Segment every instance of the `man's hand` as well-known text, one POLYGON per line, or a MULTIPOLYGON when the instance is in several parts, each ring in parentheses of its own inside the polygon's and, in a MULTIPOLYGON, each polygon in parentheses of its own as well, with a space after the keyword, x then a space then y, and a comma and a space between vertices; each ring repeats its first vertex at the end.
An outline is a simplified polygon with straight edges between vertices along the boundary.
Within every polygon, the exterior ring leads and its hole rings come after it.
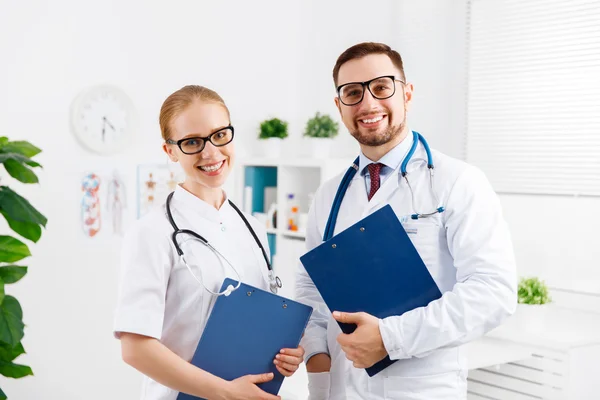
POLYGON ((355 368, 367 368, 382 360, 387 354, 381 335, 379 328, 379 319, 365 312, 353 313, 334 312, 333 317, 339 322, 343 323, 356 324, 357 326, 356 330, 350 334, 343 334, 338 335, 337 340, 349 360, 352 361, 355 368))
POLYGON ((300 346, 296 349, 282 349, 275 359, 274 362, 278 371, 287 378, 293 375, 303 361, 305 350, 300 346))

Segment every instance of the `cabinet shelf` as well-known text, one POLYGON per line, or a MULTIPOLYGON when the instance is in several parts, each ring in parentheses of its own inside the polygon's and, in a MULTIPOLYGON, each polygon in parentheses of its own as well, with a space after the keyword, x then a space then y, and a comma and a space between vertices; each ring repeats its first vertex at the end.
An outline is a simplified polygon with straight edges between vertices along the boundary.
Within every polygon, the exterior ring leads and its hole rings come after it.
POLYGON ((306 233, 305 231, 296 231, 284 230, 280 230, 279 233, 280 234, 285 237, 298 238, 305 239, 306 233))
POLYGON ((279 229, 267 228, 266 230, 267 234, 275 235, 279 235, 284 237, 295 238, 305 239, 306 233, 305 231, 292 231, 283 229, 279 229))

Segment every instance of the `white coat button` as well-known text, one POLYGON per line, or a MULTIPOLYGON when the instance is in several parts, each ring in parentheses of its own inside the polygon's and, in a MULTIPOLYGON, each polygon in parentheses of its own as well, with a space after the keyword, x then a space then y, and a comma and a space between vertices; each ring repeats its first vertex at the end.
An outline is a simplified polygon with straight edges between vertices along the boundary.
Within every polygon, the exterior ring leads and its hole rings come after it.
POLYGON ((221 228, 221 232, 222 230, 223 232, 226 230, 225 226, 222 226, 221 228))

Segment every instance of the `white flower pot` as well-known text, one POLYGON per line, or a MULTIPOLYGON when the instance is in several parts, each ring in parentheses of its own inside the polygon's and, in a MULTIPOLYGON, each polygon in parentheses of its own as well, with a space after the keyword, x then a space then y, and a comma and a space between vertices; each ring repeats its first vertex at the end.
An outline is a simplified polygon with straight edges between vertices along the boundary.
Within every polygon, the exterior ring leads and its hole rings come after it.
POLYGON ((547 322, 549 309, 553 305, 550 303, 540 305, 538 304, 518 304, 515 316, 521 329, 530 333, 541 334, 547 329, 547 322))
POLYGON ((333 143, 333 138, 309 138, 310 142, 311 150, 310 157, 318 159, 325 159, 329 158, 331 154, 331 150, 333 143))
POLYGON ((278 138, 270 138, 266 139, 261 139, 260 142, 263 148, 264 152, 264 156, 268 158, 279 158, 281 155, 282 143, 282 139, 278 138))

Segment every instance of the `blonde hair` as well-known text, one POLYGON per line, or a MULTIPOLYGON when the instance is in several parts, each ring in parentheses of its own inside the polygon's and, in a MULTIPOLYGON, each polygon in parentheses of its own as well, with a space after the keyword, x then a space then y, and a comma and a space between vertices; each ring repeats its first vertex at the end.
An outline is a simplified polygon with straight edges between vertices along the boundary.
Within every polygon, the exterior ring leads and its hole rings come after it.
POLYGON ((175 118, 195 101, 208 102, 216 103, 222 105, 230 117, 230 113, 221 96, 214 91, 205 87, 197 85, 187 85, 173 93, 163 102, 160 112, 159 118, 159 122, 162 136, 165 141, 171 137, 171 121, 175 118))

